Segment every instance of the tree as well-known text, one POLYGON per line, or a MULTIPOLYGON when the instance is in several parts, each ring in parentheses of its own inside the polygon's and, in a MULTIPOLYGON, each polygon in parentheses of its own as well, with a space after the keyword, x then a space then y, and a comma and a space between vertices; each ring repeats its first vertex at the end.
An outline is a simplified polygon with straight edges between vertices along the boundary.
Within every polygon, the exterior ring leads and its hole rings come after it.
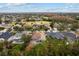
POLYGON ((2 21, 0 18, 0 23, 1 25, 2 21))
POLYGON ((13 29, 16 31, 23 31, 23 28, 16 26, 15 25, 13 29))
POLYGON ((4 27, 0 27, 0 30, 4 30, 5 28, 4 27))

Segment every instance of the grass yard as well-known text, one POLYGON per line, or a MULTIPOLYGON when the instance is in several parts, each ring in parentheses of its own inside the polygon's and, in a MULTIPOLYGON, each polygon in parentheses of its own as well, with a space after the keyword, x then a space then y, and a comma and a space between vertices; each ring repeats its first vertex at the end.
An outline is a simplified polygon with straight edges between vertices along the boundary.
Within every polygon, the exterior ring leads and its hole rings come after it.
POLYGON ((26 23, 26 25, 30 25, 31 26, 35 24, 43 25, 46 24, 50 24, 52 22, 46 21, 29 21, 24 23, 26 23))

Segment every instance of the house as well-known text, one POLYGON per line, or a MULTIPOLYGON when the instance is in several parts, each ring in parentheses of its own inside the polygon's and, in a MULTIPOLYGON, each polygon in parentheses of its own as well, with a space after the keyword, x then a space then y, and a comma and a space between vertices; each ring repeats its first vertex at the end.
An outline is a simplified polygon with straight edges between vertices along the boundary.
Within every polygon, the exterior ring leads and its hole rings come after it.
POLYGON ((52 31, 55 32, 59 32, 57 28, 54 27, 52 31))
POLYGON ((2 24, 4 23, 0 24, 0 27, 8 28, 12 27, 8 24, 2 24))
POLYGON ((62 33, 58 32, 54 32, 50 31, 52 32, 46 32, 47 36, 50 36, 57 39, 64 39, 64 35, 62 33))
POLYGON ((54 23, 53 27, 57 28, 61 26, 57 23, 54 23))
POLYGON ((34 28, 39 28, 40 26, 40 24, 33 24, 33 28, 36 29, 34 28))
POLYGON ((31 40, 29 44, 28 43, 28 47, 27 45, 25 49, 28 51, 32 50, 32 49, 36 44, 40 44, 41 42, 46 40, 45 36, 46 36, 44 32, 42 31, 34 31, 32 34, 31 40))
POLYGON ((31 42, 33 44, 39 44, 41 42, 46 40, 45 35, 46 34, 42 31, 36 31, 32 33, 31 42))
POLYGON ((79 39, 79 32, 75 32, 76 38, 79 39))
POLYGON ((49 24, 44 24, 43 26, 49 29, 50 31, 52 29, 49 24))
POLYGON ((37 17, 33 18, 33 19, 38 21, 43 19, 39 18, 41 17, 37 17))
POLYGON ((71 32, 63 32, 63 34, 67 39, 67 41, 71 44, 73 44, 76 39, 77 41, 77 38, 75 34, 71 32))
POLYGON ((22 31, 21 34, 24 35, 22 34, 29 35, 33 35, 31 33, 33 32, 30 31, 22 31))
POLYGON ((6 36, 11 34, 7 32, 7 29, 3 29, 5 30, 1 30, 0 33, 0 41, 3 41, 9 37, 10 36, 6 36))
POLYGON ((17 33, 9 38, 8 41, 15 41, 20 40, 23 34, 28 35, 30 35, 31 31, 24 31, 17 33))
POLYGON ((76 35, 74 33, 70 32, 62 32, 62 33, 67 39, 72 40, 76 40, 76 35))
POLYGON ((17 33, 9 38, 8 41, 10 42, 11 40, 13 44, 23 44, 24 43, 21 39, 23 34, 27 33, 25 32, 27 31, 24 31, 20 33, 17 33))
POLYGON ((8 32, 5 32, 0 35, 0 40, 4 40, 3 41, 6 39, 7 41, 12 35, 12 34, 8 32))
POLYGON ((41 18, 44 18, 42 19, 48 20, 50 18, 45 16, 41 18))
POLYGON ((47 35, 57 39, 62 39, 67 38, 68 40, 72 40, 72 41, 77 39, 75 34, 71 32, 46 32, 47 35))
POLYGON ((2 35, 2 32, 0 30, 0 35, 2 35))
POLYGON ((17 41, 18 40, 19 41, 21 39, 22 35, 21 33, 16 33, 16 34, 12 36, 7 40, 10 41, 17 41))
POLYGON ((0 36, 0 38, 7 39, 8 39, 13 35, 9 32, 3 32, 0 36))

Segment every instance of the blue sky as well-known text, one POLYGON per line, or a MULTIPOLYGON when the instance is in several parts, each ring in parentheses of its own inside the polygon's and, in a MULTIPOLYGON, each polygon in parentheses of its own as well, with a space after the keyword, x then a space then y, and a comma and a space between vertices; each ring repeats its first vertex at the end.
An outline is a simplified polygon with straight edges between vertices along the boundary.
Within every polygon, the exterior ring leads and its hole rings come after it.
POLYGON ((77 3, 0 3, 0 12, 79 12, 79 4, 77 3))

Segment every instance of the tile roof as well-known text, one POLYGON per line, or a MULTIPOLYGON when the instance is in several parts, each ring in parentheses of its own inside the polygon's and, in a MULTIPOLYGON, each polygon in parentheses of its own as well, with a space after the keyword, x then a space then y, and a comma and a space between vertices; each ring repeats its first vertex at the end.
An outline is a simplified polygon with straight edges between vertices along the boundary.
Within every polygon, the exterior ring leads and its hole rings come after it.
POLYGON ((31 39, 36 41, 43 40, 45 36, 45 34, 46 33, 42 32, 35 31, 34 33, 33 31, 32 38, 31 39))

